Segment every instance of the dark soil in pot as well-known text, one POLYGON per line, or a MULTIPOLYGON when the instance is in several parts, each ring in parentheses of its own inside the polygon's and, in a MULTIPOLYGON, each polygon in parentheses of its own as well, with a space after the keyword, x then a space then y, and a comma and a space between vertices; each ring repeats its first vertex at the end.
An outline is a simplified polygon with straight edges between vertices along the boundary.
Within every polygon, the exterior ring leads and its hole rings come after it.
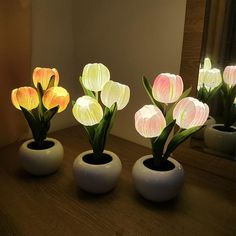
POLYGON ((219 131, 228 132, 236 132, 236 129, 235 129, 231 127, 227 127, 227 128, 224 126, 214 126, 213 128, 219 131))
POLYGON ((154 158, 150 158, 148 159, 147 159, 143 162, 144 166, 145 166, 150 169, 158 171, 169 171, 175 168, 175 165, 171 162, 167 160, 168 161, 163 162, 163 164, 161 166, 157 167, 154 165, 154 158))
POLYGON ((47 141, 44 141, 42 146, 38 146, 38 144, 34 141, 28 144, 27 146, 29 149, 38 150, 43 150, 48 149, 54 146, 56 144, 52 141, 51 141, 45 140, 47 141))
POLYGON ((110 162, 112 161, 112 157, 110 155, 103 153, 102 157, 100 158, 94 158, 93 154, 91 153, 92 154, 88 154, 86 155, 82 158, 84 162, 89 163, 87 164, 100 165, 105 164, 110 162))

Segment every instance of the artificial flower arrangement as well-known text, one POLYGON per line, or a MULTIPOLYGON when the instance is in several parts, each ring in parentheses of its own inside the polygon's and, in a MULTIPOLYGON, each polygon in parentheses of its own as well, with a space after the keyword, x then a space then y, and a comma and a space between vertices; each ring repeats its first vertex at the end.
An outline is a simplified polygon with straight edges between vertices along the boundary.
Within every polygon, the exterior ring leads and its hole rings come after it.
POLYGON ((198 100, 202 101, 202 102, 206 103, 210 102, 213 98, 219 91, 221 87, 222 81, 221 71, 220 70, 216 68, 212 68, 212 66, 210 58, 206 58, 205 57, 203 66, 200 66, 199 73, 197 91, 197 96, 198 100))
POLYGON ((58 71, 54 67, 53 69, 36 67, 33 72, 33 83, 36 88, 30 87, 22 87, 12 90, 11 97, 12 102, 15 107, 23 112, 24 116, 28 123, 32 133, 34 141, 31 145, 36 149, 44 149, 45 145, 47 146, 47 142, 45 140, 50 127, 50 121, 56 113, 59 113, 65 110, 69 102, 70 98, 69 94, 66 89, 58 86, 59 80, 59 75, 58 71))
POLYGON ((87 132, 89 139, 91 145, 93 150, 93 159, 99 162, 102 158, 105 146, 107 134, 109 133, 112 127, 117 111, 122 109, 128 104, 130 96, 130 90, 128 86, 114 81, 110 80, 110 73, 107 67, 100 63, 94 63, 92 64, 88 64, 84 67, 82 75, 80 78, 80 82, 84 91, 85 95, 78 98, 74 104, 72 111, 75 118, 79 123, 81 123, 87 132), (103 109, 100 103, 100 99, 104 107, 103 109))
POLYGON ((223 83, 221 89, 221 95, 223 103, 223 116, 224 126, 223 130, 226 131, 234 131, 231 127, 236 121, 236 66, 228 66, 224 69, 223 76, 223 83))
POLYGON ((139 134, 146 138, 151 138, 152 154, 153 158, 151 160, 153 169, 162 170, 168 169, 168 159, 174 150, 183 142, 203 126, 209 114, 209 109, 208 105, 201 102, 195 98, 191 97, 187 97, 191 90, 190 88, 183 92, 183 82, 181 76, 167 73, 163 73, 157 76, 152 87, 147 79, 144 76, 143 81, 146 90, 153 104, 151 105, 146 105, 136 112, 135 117, 135 127, 139 134), (174 128, 176 123, 179 127, 171 139, 165 150, 165 144, 170 134, 174 128))
POLYGON ((73 104, 72 112, 76 120, 83 125, 88 135, 92 149, 79 154, 74 161, 73 168, 75 179, 78 186, 85 191, 98 194, 107 192, 114 188, 117 182, 121 172, 122 166, 120 159, 116 154, 108 150, 105 150, 106 138, 113 125, 117 111, 123 109, 128 104, 130 96, 130 91, 129 86, 110 80, 110 73, 107 67, 100 63, 94 63, 92 64, 88 64, 84 67, 80 82, 84 91, 85 95, 78 98, 73 104))

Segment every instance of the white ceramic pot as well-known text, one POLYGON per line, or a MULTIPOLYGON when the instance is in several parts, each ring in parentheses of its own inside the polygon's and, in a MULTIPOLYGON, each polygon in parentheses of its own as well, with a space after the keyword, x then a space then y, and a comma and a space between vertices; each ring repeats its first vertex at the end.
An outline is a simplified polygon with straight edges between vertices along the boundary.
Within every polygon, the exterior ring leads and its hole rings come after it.
POLYGON ((206 125, 206 127, 203 128, 197 132, 192 135, 193 138, 200 139, 204 139, 204 133, 207 126, 215 124, 216 122, 216 120, 211 116, 210 115, 204 125, 206 125))
POLYGON ((47 138, 46 141, 48 142, 52 142, 51 144, 52 146, 48 148, 39 150, 34 149, 30 146, 34 141, 35 140, 31 139, 23 143, 20 148, 18 153, 22 167, 28 172, 31 174, 40 176, 41 175, 48 175, 54 172, 58 169, 62 162, 63 161, 64 151, 62 144, 57 140, 52 138, 47 138))
POLYGON ((78 155, 73 164, 73 170, 76 182, 79 187, 84 190, 88 192, 98 194, 105 193, 113 189, 116 185, 120 175, 122 167, 121 162, 117 155, 110 151, 104 150, 104 154, 110 156, 110 160, 103 164, 92 164, 85 160, 90 155, 91 159, 93 151, 89 150, 82 153, 78 155))
POLYGON ((204 142, 207 148, 223 153, 231 155, 233 155, 235 154, 236 146, 236 127, 232 126, 231 125, 232 131, 233 132, 229 132, 218 130, 217 127, 222 127, 225 125, 221 124, 213 124, 215 125, 208 126, 205 131, 204 136, 204 142))
POLYGON ((173 165, 173 169, 165 171, 161 171, 153 170, 149 168, 144 165, 144 161, 152 158, 152 155, 147 155, 137 160, 133 167, 132 174, 136 190, 146 199, 148 200, 160 202, 163 201, 167 201, 175 197, 179 192, 183 184, 184 180, 184 170, 181 164, 174 159, 169 157, 168 159, 173 165))

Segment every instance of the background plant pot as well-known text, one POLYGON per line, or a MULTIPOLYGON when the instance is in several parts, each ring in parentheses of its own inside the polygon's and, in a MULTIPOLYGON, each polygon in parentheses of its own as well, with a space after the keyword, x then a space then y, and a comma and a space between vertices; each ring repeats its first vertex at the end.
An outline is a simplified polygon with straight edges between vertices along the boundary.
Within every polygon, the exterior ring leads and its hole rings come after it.
POLYGON ((94 152, 91 150, 82 153, 78 155, 74 162, 73 167, 74 174, 77 185, 82 189, 88 192, 98 194, 105 193, 113 189, 116 185, 120 175, 122 167, 121 162, 117 155, 110 151, 105 150, 103 153, 108 155, 111 157, 109 162, 102 164, 91 164, 86 161, 85 157, 92 154, 94 152))
POLYGON ((34 141, 35 140, 31 139, 23 143, 20 148, 18 153, 22 167, 28 172, 31 174, 36 175, 46 175, 50 174, 54 172, 58 169, 62 162, 64 154, 64 150, 62 145, 58 140, 51 138, 47 138, 46 141, 52 142, 52 146, 41 150, 37 150, 30 147, 31 145, 34 141))
POLYGON ((210 115, 204 125, 206 125, 206 127, 203 128, 199 130, 199 131, 192 135, 193 138, 200 139, 204 139, 204 133, 207 126, 208 126, 216 123, 215 119, 211 116, 210 115))
POLYGON ((207 148, 223 153, 233 155, 235 154, 236 146, 236 127, 232 126, 231 127, 232 131, 230 132, 219 130, 218 129, 218 128, 222 128, 225 126, 222 124, 215 124, 207 127, 204 134, 204 142, 207 148))
POLYGON ((145 198, 152 201, 166 201, 171 199, 175 197, 179 192, 183 184, 184 178, 184 171, 182 165, 178 162, 172 158, 167 158, 175 167, 171 170, 165 171, 161 171, 153 170, 145 166, 144 163, 145 160, 152 158, 152 155, 147 155, 137 160, 133 167, 132 174, 136 190, 145 198))

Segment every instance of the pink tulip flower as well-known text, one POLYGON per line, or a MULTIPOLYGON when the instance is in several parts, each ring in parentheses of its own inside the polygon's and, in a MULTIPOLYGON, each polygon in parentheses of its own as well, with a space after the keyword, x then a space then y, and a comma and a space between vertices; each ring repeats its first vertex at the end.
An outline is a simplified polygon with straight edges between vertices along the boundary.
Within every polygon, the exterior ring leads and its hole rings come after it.
POLYGON ((159 75, 158 75, 155 80, 153 85, 152 92, 154 98, 158 101, 164 103, 173 103, 177 101, 183 92, 183 83, 182 78, 178 75, 176 75, 168 73, 163 73, 159 75))
POLYGON ((37 107, 38 107, 39 103, 38 93, 37 92, 34 88, 30 87, 20 87, 20 88, 12 90, 11 97, 12 102, 15 107, 20 110, 21 110, 20 106, 28 110, 31 110, 37 107))
POLYGON ((236 66, 227 66, 224 70, 223 75, 223 79, 225 83, 231 86, 234 86, 236 83, 236 66))
POLYGON ((48 85, 51 77, 54 76, 55 76, 55 81, 53 86, 57 86, 59 82, 59 74, 57 70, 58 69, 52 68, 46 68, 36 67, 33 72, 33 82, 36 88, 37 86, 37 84, 40 83, 44 91, 45 90, 48 88, 48 85))
POLYGON ((42 100, 43 104, 48 110, 59 105, 58 113, 59 113, 65 110, 69 102, 70 98, 69 94, 66 89, 65 89, 61 87, 52 87, 48 89, 47 89, 44 94, 42 100))
POLYGON ((165 128, 166 124, 165 118, 159 108, 153 105, 145 105, 139 110, 135 113, 135 127, 138 132, 138 133, 146 138, 151 138, 159 136, 163 130, 165 128))
POLYGON ((177 125, 184 129, 192 128, 192 127, 205 125, 204 124, 209 116, 209 108, 207 104, 203 103, 196 99, 192 97, 187 97, 182 99, 176 104, 176 105, 173 112, 173 118, 177 120, 176 121, 177 125))

